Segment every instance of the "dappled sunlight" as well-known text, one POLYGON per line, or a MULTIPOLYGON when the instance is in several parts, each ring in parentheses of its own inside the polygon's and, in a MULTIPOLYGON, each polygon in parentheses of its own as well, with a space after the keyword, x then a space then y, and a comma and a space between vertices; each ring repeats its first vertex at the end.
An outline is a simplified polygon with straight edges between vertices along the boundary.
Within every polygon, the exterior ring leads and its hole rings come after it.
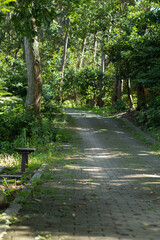
POLYGON ((74 128, 78 131, 84 131, 85 132, 90 130, 90 128, 76 128, 78 127, 74 128))
MULTIPOLYGON (((159 212, 159 202, 158 193, 159 189, 157 187, 160 183, 159 168, 156 168, 159 164, 155 154, 152 153, 146 148, 137 143, 132 136, 126 134, 122 129, 118 128, 112 119, 102 118, 96 115, 76 112, 71 114, 76 120, 77 125, 74 128, 82 142, 78 142, 83 149, 82 154, 72 156, 70 160, 72 164, 66 161, 65 166, 54 169, 54 181, 51 183, 53 187, 58 189, 53 206, 58 206, 57 219, 64 226, 60 228, 59 234, 62 238, 72 240, 97 239, 95 240, 108 239, 117 240, 145 239, 143 234, 150 235, 155 233, 159 233, 160 225, 154 217, 155 211, 159 212), (150 167, 152 162, 152 168, 150 167)), ((54 232, 59 228, 56 226, 54 232)))
MULTIPOLYGON (((35 197, 31 199, 34 203, 34 208, 30 209, 31 214, 37 213, 37 209, 41 209, 42 223, 40 226, 34 224, 39 221, 39 216, 35 216, 30 219, 31 230, 37 234, 36 236, 42 235, 51 234, 53 239, 86 240, 90 239, 93 240, 116 240, 121 239, 125 240, 140 239, 159 239, 160 233, 159 211, 160 201, 160 159, 156 154, 152 153, 143 145, 118 126, 113 119, 101 118, 96 115, 75 113, 74 116, 76 121, 74 129, 77 133, 75 144, 79 146, 78 151, 72 152, 71 156, 65 158, 60 164, 56 163, 50 170, 50 172, 43 186, 43 190, 38 198, 35 192, 35 197)), ((25 236, 25 230, 21 233, 25 236)), ((26 228, 26 232, 30 230, 26 228)), ((29 210, 27 209, 27 215, 29 210)))
POLYGON ((155 175, 145 174, 134 174, 132 175, 127 175, 122 177, 125 178, 160 178, 160 174, 159 176, 155 175))
POLYGON ((92 160, 94 161, 96 159, 108 159, 112 158, 113 161, 118 158, 119 160, 123 160, 123 157, 127 157, 128 155, 128 161, 132 162, 133 161, 134 163, 134 159, 137 160, 137 157, 142 156, 150 156, 151 152, 147 151, 140 151, 139 153, 135 154, 134 154, 127 152, 119 152, 119 149, 114 149, 111 153, 110 149, 100 148, 86 148, 84 149, 86 153, 86 158, 88 158, 88 160, 92 160))
POLYGON ((99 118, 101 119, 104 118, 104 117, 97 114, 86 112, 88 111, 84 111, 74 110, 74 112, 71 110, 68 110, 67 108, 67 113, 69 111, 69 114, 75 118, 79 118, 77 119, 82 118, 94 118, 92 117, 100 119, 99 118))
POLYGON ((114 131, 115 133, 120 134, 126 134, 124 132, 120 131, 114 131))
MULTIPOLYGON (((134 183, 135 181, 135 179, 129 179, 129 177, 126 181, 126 179, 122 180, 121 179, 115 180, 110 180, 110 184, 113 185, 117 186, 120 185, 127 185, 131 183, 134 183)), ((138 179, 137 180, 138 182, 138 179)))
POLYGON ((145 152, 147 153, 139 153, 136 155, 141 156, 146 156, 150 154, 150 152, 145 152))
POLYGON ((96 134, 97 133, 109 132, 108 131, 107 129, 106 129, 100 129, 96 131, 94 131, 92 132, 96 134))

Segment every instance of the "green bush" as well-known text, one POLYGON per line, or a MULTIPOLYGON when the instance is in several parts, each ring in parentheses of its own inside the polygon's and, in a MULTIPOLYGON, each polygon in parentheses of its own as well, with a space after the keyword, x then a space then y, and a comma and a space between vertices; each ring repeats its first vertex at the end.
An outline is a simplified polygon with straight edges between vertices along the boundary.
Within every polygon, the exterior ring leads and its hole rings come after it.
POLYGON ((41 112, 43 117, 45 117, 51 120, 52 120, 56 117, 57 113, 60 114, 62 113, 62 107, 60 103, 59 104, 55 103, 52 99, 52 101, 44 101, 42 108, 42 111, 41 112))
POLYGON ((160 126, 160 107, 156 109, 153 106, 152 108, 144 109, 138 112, 137 111, 136 119, 137 123, 141 126, 145 128, 156 127, 160 126))
POLYGON ((64 123, 64 115, 61 110, 55 103, 51 101, 51 102, 43 106, 42 111, 41 118, 41 122, 31 113, 27 112, 23 103, 21 102, 6 102, 0 105, 0 152, 7 152, 14 148, 23 147, 34 147, 39 148, 48 144, 53 143, 57 141, 61 141, 66 140, 66 136, 57 123, 59 120, 64 123))
POLYGON ((11 102, 4 104, 1 106, 0 113, 0 140, 3 141, 13 141, 15 137, 21 134, 23 128, 31 129, 30 128, 30 123, 33 121, 34 117, 34 116, 27 112, 26 112, 24 104, 19 102, 14 102, 10 103, 11 102))
POLYGON ((0 64, 0 75, 1 83, 7 88, 9 92, 16 96, 25 97, 27 93, 27 74, 25 64, 23 60, 23 59, 20 58, 16 59, 15 58, 8 55, 4 57, 0 56, 2 58, 0 64))
POLYGON ((143 128, 158 127, 160 126, 160 98, 159 96, 154 97, 153 95, 152 99, 148 105, 148 107, 137 112, 136 115, 136 120, 138 125, 145 127, 143 128))
POLYGON ((75 104, 79 103, 78 98, 80 102, 91 106, 98 105, 99 107, 100 101, 104 103, 104 99, 107 102, 108 95, 110 94, 111 85, 110 84, 110 74, 108 74, 108 72, 103 73, 99 68, 97 68, 90 66, 92 67, 89 67, 83 68, 79 70, 73 69, 69 69, 66 73, 65 72, 63 89, 64 93, 64 100, 75 100, 75 104))
POLYGON ((126 102, 122 100, 120 100, 116 101, 113 105, 113 107, 116 109, 114 110, 121 111, 125 111, 127 107, 127 106, 126 102))

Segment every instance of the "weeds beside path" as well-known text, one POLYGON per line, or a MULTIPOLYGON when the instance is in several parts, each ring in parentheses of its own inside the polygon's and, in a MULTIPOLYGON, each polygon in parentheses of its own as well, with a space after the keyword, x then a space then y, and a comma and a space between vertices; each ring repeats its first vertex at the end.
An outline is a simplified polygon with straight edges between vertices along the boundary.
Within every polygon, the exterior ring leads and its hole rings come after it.
POLYGON ((160 190, 159 186, 160 174, 160 160, 159 156, 153 153, 140 141, 135 139, 119 122, 114 119, 72 110, 67 110, 73 121, 72 125, 70 129, 75 131, 73 138, 73 143, 78 147, 73 149, 72 145, 65 145, 59 149, 62 158, 53 162, 43 175, 41 181, 37 182, 29 199, 24 204, 16 220, 4 238, 5 240, 14 239, 14 240, 27 239, 80 240, 114 240, 147 239, 159 240, 160 236, 159 209, 160 211, 160 190))

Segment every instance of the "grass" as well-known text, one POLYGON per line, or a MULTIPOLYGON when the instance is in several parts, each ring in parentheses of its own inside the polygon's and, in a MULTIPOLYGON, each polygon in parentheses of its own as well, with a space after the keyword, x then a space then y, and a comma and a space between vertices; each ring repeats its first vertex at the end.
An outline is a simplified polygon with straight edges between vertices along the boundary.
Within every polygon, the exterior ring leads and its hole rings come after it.
MULTIPOLYGON (((39 143, 36 148, 36 152, 29 154, 28 165, 25 172, 20 179, 10 178, 0 178, 0 189, 4 192, 9 203, 13 201, 16 196, 20 191, 27 183, 31 178, 35 172, 39 169, 41 165, 46 164, 47 166, 45 173, 44 173, 46 177, 43 177, 43 179, 48 178, 53 178, 50 174, 50 169, 49 171, 51 165, 57 166, 60 164, 66 165, 66 158, 70 159, 70 154, 72 154, 73 148, 70 148, 64 151, 63 150, 63 145, 67 143, 68 144, 72 139, 72 135, 70 130, 67 130, 67 123, 65 119, 60 118, 61 122, 59 120, 56 124, 56 129, 52 129, 56 132, 56 141, 51 140, 48 138, 51 141, 42 141, 39 138, 39 143)), ((12 154, 6 153, 0 153, 0 166, 5 168, 1 171, 1 175, 19 175, 21 168, 21 156, 17 153, 12 151, 12 154)), ((28 138, 27 141, 31 141, 28 138)), ((25 141, 26 143, 26 138, 25 141)), ((23 146, 26 147, 28 146, 23 146)))
MULTIPOLYGON (((70 158, 74 151, 76 151, 72 148, 66 151, 62 151, 62 147, 63 143, 59 144, 59 142, 56 147, 56 150, 53 151, 53 149, 49 149, 48 152, 42 153, 34 154, 34 156, 30 157, 29 161, 30 163, 26 171, 21 178, 17 180, 15 179, 4 179, 1 183, 1 188, 3 185, 3 190, 6 196, 9 203, 13 201, 17 194, 21 194, 21 193, 19 193, 31 178, 32 176, 37 170, 41 165, 45 163, 47 166, 44 171, 41 179, 32 183, 32 190, 31 194, 34 199, 43 197, 45 193, 46 198, 47 197, 53 197, 56 193, 57 189, 53 189, 53 192, 48 192, 48 190, 44 188, 43 190, 41 186, 44 181, 48 182, 53 180, 53 173, 55 172, 50 170, 51 166, 54 166, 55 169, 60 165, 72 164, 70 158)), ((28 197, 28 193, 22 192, 21 200, 22 199, 21 203, 26 204, 24 205, 28 204, 26 197, 28 197)), ((16 168, 12 168, 12 174, 16 172, 13 172, 18 169, 16 168)), ((10 170, 9 173, 5 172, 5 174, 10 174, 10 170)), ((2 210, 1 213, 3 212, 2 210)))
POLYGON ((97 107, 92 107, 86 106, 80 107, 81 106, 77 107, 74 107, 74 109, 85 111, 91 112, 94 113, 105 116, 115 116, 113 115, 117 112, 115 108, 111 106, 101 107, 103 108, 97 107))

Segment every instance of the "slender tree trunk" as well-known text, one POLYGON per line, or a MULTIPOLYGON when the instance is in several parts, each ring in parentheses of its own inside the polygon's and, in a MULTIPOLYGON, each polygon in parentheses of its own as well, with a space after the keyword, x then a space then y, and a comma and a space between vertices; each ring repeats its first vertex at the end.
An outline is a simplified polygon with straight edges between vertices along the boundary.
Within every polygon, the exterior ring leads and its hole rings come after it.
MULTIPOLYGON (((100 107, 103 107, 104 103, 104 101, 102 99, 104 95, 105 91, 104 92, 103 79, 99 80, 101 81, 97 81, 97 88, 100 92, 95 98, 97 102, 94 103, 100 107)), ((103 50, 104 42, 104 36, 102 37, 102 41, 101 45, 102 43, 101 50, 101 70, 103 74, 105 70, 105 54, 103 50)), ((103 6, 104 8, 104 3, 103 6)), ((103 33, 104 35, 104 32, 103 33)))
POLYGON ((113 89, 112 103, 113 105, 117 100, 117 93, 118 81, 117 77, 115 77, 113 89))
MULTIPOLYGON (((63 40, 64 32, 64 26, 62 14, 60 15, 60 19, 61 33, 61 37, 63 40)), ((60 6, 60 12, 63 12, 63 8, 64 7, 60 6)))
MULTIPOLYGON (((83 63, 83 59, 85 50, 86 42, 86 38, 84 38, 82 44, 80 55, 78 61, 77 68, 80 69, 83 63)), ((74 101, 77 106, 78 103, 78 96, 77 91, 75 88, 73 93, 74 95, 74 101)))
POLYGON ((62 99, 62 88, 63 84, 64 70, 66 61, 67 51, 68 44, 69 34, 69 29, 68 31, 69 23, 69 17, 67 20, 67 30, 65 35, 64 44, 63 53, 61 66, 61 70, 60 70, 62 75, 60 85, 59 100, 60 102, 62 99))
POLYGON ((103 49, 101 52, 101 70, 104 74, 105 68, 105 55, 103 49))
POLYGON ((130 84, 130 80, 129 78, 126 82, 126 86, 127 90, 128 99, 131 111, 132 110, 136 109, 135 108, 132 97, 130 87, 131 89, 130 84))
POLYGON ((102 44, 101 57, 101 70, 104 74, 105 68, 105 54, 103 50, 104 38, 103 36, 102 40, 102 44))
MULTIPOLYGON (((64 44, 63 54, 62 59, 61 67, 62 79, 64 74, 64 69, 66 61, 67 51, 68 43, 69 33, 67 29, 65 36, 64 43, 64 44)), ((67 19, 67 26, 69 26, 69 19, 67 19)))
POLYGON ((75 88, 73 93, 74 97, 74 102, 76 106, 78 103, 78 97, 76 89, 75 88))
MULTIPOLYGON (((105 38, 104 40, 104 30, 101 32, 103 33, 102 42, 101 57, 101 70, 104 74, 105 68, 105 54, 103 50, 104 42, 105 38)), ((104 9, 105 6, 105 3, 103 1, 102 5, 104 9)))
POLYGON ((77 69, 80 69, 82 65, 83 61, 84 54, 86 43, 86 38, 84 38, 82 44, 81 50, 79 58, 77 67, 79 68, 77 69))
MULTIPOLYGON (((33 109, 35 114, 39 119, 40 117, 41 106, 42 86, 41 68, 40 65, 40 57, 39 53, 38 40, 35 36, 33 40, 29 40, 26 36, 24 39, 25 57, 27 69, 28 81, 28 87, 26 101, 26 107, 28 110, 32 110, 33 109)), ((36 30, 35 21, 36 20, 32 18, 31 20, 34 30, 36 30)))
POLYGON ((94 39, 93 52, 93 59, 94 63, 96 63, 96 59, 97 49, 97 43, 96 34, 94 34, 94 39))
POLYGON ((120 73, 119 64, 117 64, 116 69, 115 79, 114 83, 113 92, 112 100, 112 104, 116 102, 118 100, 122 100, 123 90, 123 80, 121 80, 120 73))
MULTIPOLYGON (((97 89, 98 89, 100 93, 99 92, 98 96, 95 96, 95 105, 98 105, 99 107, 103 107, 104 103, 105 102, 101 99, 103 98, 105 93, 105 89, 103 85, 103 76, 102 79, 98 80, 97 83, 97 89)), ((102 42, 101 57, 101 70, 103 74, 105 70, 105 54, 103 50, 104 41, 104 37, 102 38, 102 42)))
POLYGON ((117 91, 118 87, 118 66, 116 66, 116 72, 114 82, 113 91, 112 100, 112 104, 113 104, 117 101, 118 97, 117 91))
POLYGON ((119 79, 118 84, 118 99, 121 100, 122 100, 123 90, 123 80, 119 79))

